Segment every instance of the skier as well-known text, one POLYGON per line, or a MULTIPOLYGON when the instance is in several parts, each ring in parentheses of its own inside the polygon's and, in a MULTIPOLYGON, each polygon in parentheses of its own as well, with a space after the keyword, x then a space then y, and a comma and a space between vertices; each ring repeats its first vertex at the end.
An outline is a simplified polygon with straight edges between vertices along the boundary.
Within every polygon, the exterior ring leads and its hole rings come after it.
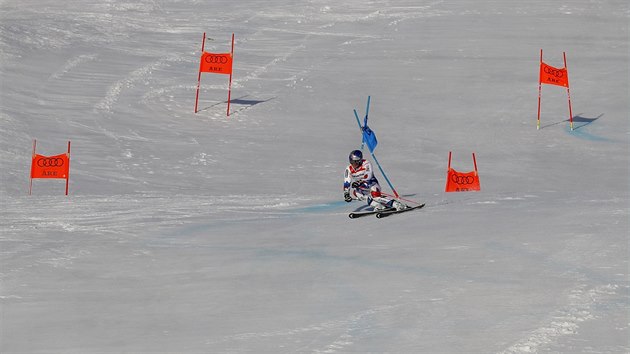
POLYGON ((405 209, 406 205, 394 199, 388 198, 382 195, 379 183, 373 172, 371 163, 367 160, 363 158, 363 153, 359 150, 353 150, 349 156, 349 160, 350 164, 345 168, 344 187, 344 201, 349 202, 355 200, 366 201, 368 205, 373 207, 374 210, 392 209, 399 210, 405 209))

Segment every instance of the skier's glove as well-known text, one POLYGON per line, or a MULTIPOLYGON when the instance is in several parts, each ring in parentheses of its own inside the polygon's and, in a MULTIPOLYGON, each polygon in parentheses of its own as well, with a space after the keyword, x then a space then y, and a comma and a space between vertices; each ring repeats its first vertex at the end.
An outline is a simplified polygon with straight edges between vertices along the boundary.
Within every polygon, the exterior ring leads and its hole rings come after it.
POLYGON ((351 202, 352 200, 352 199, 349 192, 347 191, 345 191, 344 194, 344 200, 347 202, 351 202))
POLYGON ((352 187, 355 188, 359 188, 362 184, 362 182, 356 181, 352 183, 352 187))

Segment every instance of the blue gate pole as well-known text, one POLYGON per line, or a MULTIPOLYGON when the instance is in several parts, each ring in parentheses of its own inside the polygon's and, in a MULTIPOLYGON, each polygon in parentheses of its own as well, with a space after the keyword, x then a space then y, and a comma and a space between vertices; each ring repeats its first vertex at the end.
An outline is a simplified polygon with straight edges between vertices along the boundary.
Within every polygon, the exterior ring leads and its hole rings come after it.
POLYGON ((376 163, 380 171, 384 177, 386 181, 392 190, 396 198, 399 198, 399 196, 397 192, 388 178, 385 173, 373 152, 371 155, 376 163))
MULTIPOLYGON (((396 198, 400 198, 397 192, 388 178, 385 173, 373 152, 371 151, 370 153, 377 165, 381 173, 384 177, 389 186, 392 190, 396 198)), ((362 141, 361 150, 363 150, 363 147, 365 142, 363 138, 363 129, 357 112, 355 108, 354 110, 354 114, 361 132, 362 137, 362 141)), ((370 100, 370 96, 368 96, 367 106, 366 109, 365 124, 367 124, 367 119, 369 110, 370 100)))

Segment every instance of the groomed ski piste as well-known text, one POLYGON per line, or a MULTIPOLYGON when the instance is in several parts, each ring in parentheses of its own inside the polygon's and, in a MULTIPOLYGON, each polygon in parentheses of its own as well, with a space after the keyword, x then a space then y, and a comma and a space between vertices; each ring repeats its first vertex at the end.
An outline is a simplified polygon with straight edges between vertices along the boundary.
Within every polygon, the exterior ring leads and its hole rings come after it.
MULTIPOLYGON (((529 1, 285 1, 69 0, 7 1, 0 2, 0 307, 0 353, 629 353, 628 309, 629 179, 629 4, 621 0, 529 1), (362 112, 367 96, 371 96, 370 126, 378 135, 377 157, 400 196, 427 205, 422 209, 379 219, 370 216, 351 221, 347 215, 363 205, 343 202, 342 184, 348 153, 362 144, 352 109, 362 112), (64 196, 64 180, 36 179, 28 196, 33 139, 40 155, 64 154, 68 140, 72 142, 69 196, 64 196), (226 117, 228 76, 202 73, 198 114, 194 113, 202 34, 206 32, 206 52, 229 53, 232 32, 235 38, 230 117, 226 117), (536 129, 540 49, 547 64, 560 68, 566 52, 575 130, 570 130, 566 89, 556 86, 542 86, 541 129, 536 129), (457 171, 472 171, 471 152, 477 156, 481 192, 444 193, 449 151, 457 171)), ((384 192, 391 192, 377 171, 384 192)))

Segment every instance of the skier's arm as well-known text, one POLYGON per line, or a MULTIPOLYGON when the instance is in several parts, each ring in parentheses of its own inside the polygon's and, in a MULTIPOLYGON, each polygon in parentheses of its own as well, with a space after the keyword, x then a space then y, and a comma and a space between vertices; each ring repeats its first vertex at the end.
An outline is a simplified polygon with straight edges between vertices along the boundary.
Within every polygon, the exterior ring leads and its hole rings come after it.
POLYGON ((352 181, 352 176, 349 167, 346 167, 344 177, 344 186, 343 184, 344 191, 348 191, 350 188, 352 181))
POLYGON ((344 182, 344 200, 347 202, 351 202, 352 200, 349 189, 350 189, 352 178, 352 177, 348 166, 345 171, 344 182))

